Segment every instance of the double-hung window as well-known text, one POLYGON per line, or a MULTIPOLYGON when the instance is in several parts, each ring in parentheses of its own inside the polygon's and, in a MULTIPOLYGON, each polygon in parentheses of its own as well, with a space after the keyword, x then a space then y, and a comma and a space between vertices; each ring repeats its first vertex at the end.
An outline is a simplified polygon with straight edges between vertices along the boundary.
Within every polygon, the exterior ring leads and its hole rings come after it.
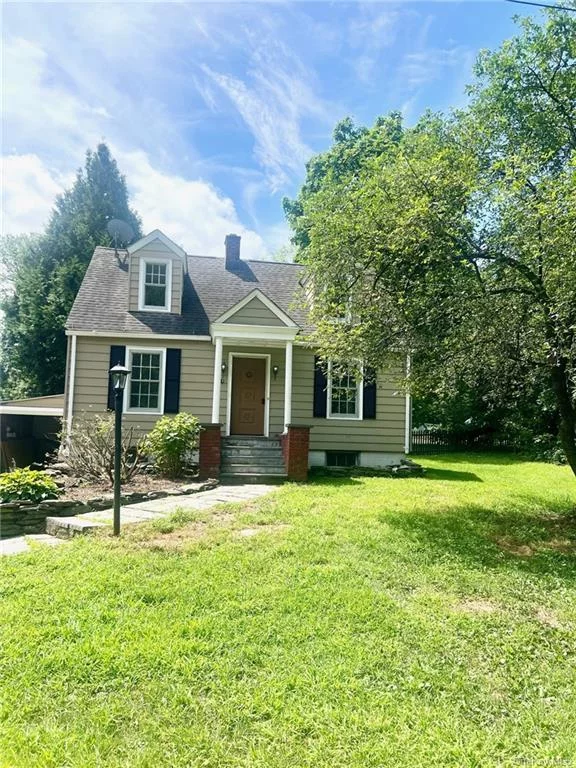
POLYGON ((139 308, 143 310, 166 311, 170 311, 171 275, 171 261, 152 261, 142 260, 141 267, 140 297, 139 308))
POLYGON ((330 363, 328 374, 328 385, 327 389, 328 405, 327 414, 329 418, 348 419, 362 419, 362 383, 350 372, 337 370, 333 370, 332 365, 330 363))
POLYGON ((128 410, 158 413, 162 412, 163 408, 164 355, 164 350, 143 350, 134 349, 129 351, 129 365, 131 372, 128 382, 128 410))

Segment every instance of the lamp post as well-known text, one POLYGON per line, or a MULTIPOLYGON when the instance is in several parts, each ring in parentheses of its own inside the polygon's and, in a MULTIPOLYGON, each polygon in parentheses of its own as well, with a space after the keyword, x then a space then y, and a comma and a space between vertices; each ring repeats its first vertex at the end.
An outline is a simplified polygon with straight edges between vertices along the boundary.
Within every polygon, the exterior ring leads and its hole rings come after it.
POLYGON ((123 393, 130 370, 122 365, 118 364, 113 367, 109 371, 114 392, 115 428, 114 474, 114 500, 113 523, 113 532, 116 537, 120 532, 120 509, 121 487, 121 457, 122 439, 121 435, 122 423, 122 413, 123 393))

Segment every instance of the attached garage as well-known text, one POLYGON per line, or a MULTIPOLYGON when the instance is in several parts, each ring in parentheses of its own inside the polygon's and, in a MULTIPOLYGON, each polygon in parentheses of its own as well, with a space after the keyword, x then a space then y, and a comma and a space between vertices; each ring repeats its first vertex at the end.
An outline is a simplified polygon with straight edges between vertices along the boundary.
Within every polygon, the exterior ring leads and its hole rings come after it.
POLYGON ((20 467, 36 462, 43 463, 47 454, 58 449, 64 406, 64 395, 57 395, 0 402, 0 471, 6 471, 13 462, 20 467))

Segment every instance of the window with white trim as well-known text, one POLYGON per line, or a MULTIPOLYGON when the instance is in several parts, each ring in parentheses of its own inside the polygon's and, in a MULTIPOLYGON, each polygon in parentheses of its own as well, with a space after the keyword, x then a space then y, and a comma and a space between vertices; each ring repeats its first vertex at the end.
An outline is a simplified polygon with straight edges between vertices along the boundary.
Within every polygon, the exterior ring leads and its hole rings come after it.
POLYGON ((354 419, 362 419, 362 396, 361 381, 356 378, 353 373, 345 371, 333 371, 330 363, 328 371, 328 385, 327 389, 328 405, 327 412, 329 418, 354 419))
POLYGON ((171 276, 172 266, 170 261, 162 261, 146 260, 142 259, 140 267, 140 285, 139 310, 166 311, 170 311, 171 291, 171 276))
POLYGON ((128 410, 136 410, 152 412, 161 412, 162 408, 164 368, 164 351, 142 350, 129 350, 129 367, 131 371, 128 381, 128 410))

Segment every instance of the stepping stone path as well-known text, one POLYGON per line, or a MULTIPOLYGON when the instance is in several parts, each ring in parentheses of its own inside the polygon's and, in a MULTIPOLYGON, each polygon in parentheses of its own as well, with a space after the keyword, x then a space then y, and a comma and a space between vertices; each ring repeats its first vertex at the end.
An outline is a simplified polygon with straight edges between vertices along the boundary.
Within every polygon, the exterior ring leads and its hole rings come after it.
MULTIPOLYGON (((249 483, 242 485, 222 486, 190 496, 167 497, 120 507, 121 525, 137 523, 167 517, 178 509, 189 510, 206 510, 223 503, 239 503, 249 501, 277 490, 278 485, 270 485, 249 483)), ((83 534, 104 526, 112 526, 113 518, 113 509, 87 513, 71 517, 48 517, 46 522, 47 526, 47 533, 0 540, 0 554, 17 554, 31 550, 29 543, 36 542, 51 545, 57 545, 74 536, 83 534)))

